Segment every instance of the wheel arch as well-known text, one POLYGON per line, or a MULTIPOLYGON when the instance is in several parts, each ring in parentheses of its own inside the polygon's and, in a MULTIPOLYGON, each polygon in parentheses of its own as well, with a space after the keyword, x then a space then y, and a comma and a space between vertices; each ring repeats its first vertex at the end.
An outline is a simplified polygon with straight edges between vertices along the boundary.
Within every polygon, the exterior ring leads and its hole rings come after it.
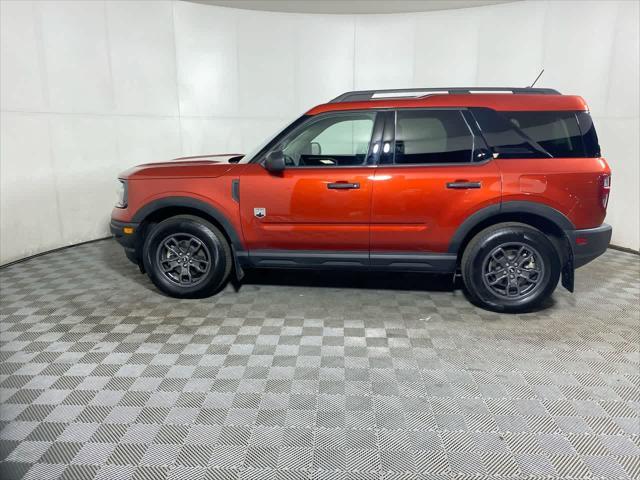
POLYGON ((480 231, 494 224, 505 222, 520 222, 539 229, 549 237, 554 244, 560 256, 562 267, 562 285, 569 290, 573 292, 573 277, 574 273, 573 258, 573 250, 566 231, 575 229, 574 223, 561 212, 547 205, 535 202, 517 201, 512 201, 486 207, 473 214, 459 227, 450 243, 448 252, 457 254, 459 264, 463 253, 470 240, 480 231))
POLYGON ((140 208, 134 215, 132 221, 140 225, 139 230, 140 234, 139 242, 143 243, 149 226, 176 215, 187 214, 198 216, 211 223, 219 229, 226 237, 234 251, 242 250, 242 244, 241 239, 236 230, 226 216, 219 210, 207 203, 190 197, 165 197, 153 201, 140 208))

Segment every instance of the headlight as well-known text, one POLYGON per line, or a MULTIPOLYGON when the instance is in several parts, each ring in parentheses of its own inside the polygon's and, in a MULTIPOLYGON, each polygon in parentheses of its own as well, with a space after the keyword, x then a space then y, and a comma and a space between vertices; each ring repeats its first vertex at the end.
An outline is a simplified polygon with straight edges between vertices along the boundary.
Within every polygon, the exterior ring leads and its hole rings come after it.
POLYGON ((117 195, 116 208, 127 208, 127 182, 118 178, 117 187, 117 195))

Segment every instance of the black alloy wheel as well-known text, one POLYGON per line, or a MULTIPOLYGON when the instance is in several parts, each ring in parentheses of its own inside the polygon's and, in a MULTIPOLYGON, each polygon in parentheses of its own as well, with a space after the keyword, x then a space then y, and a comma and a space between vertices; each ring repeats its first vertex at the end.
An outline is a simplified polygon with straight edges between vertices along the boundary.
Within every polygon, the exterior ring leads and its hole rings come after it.
POLYGON ((147 235, 143 249, 143 260, 145 269, 152 282, 162 291, 171 296, 181 298, 200 298, 214 294, 224 286, 232 267, 232 258, 230 246, 224 234, 215 226, 200 217, 189 215, 178 215, 167 219, 153 226, 147 235))
POLYGON ((463 253, 460 267, 467 295, 473 303, 486 309, 502 312, 523 312, 532 310, 548 299, 558 283, 561 269, 561 257, 553 242, 545 233, 527 224, 508 222, 491 226, 477 233, 467 245, 463 253))

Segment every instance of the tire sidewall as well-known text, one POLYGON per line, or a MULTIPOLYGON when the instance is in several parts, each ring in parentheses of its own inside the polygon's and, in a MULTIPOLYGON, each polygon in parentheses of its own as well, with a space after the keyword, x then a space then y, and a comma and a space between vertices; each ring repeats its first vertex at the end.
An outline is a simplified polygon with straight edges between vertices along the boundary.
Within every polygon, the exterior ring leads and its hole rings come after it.
POLYGON ((523 311, 533 308, 550 295, 556 287, 559 279, 561 267, 557 252, 550 240, 541 232, 532 228, 508 227, 491 232, 477 246, 467 268, 470 269, 465 277, 470 280, 475 295, 482 305, 495 311, 523 311), (500 245, 513 242, 525 244, 537 250, 544 263, 544 272, 541 286, 532 293, 522 298, 511 300, 505 299, 493 293, 483 282, 484 264, 487 257, 494 249, 500 245))
POLYGON ((172 296, 188 298, 196 298, 212 294, 225 280, 228 259, 223 245, 223 240, 214 232, 215 228, 201 222, 187 218, 171 218, 156 225, 145 242, 143 258, 145 268, 152 282, 162 291, 172 296), (157 263, 157 250, 161 243, 169 236, 178 233, 185 233, 193 235, 202 241, 210 256, 212 263, 211 268, 203 280, 196 285, 189 287, 179 286, 172 282, 161 272, 157 263))

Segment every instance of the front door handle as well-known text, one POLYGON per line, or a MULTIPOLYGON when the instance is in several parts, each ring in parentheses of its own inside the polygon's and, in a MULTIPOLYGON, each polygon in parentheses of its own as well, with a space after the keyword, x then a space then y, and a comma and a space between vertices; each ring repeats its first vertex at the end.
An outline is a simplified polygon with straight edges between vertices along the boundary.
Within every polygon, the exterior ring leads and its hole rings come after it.
POLYGON ((446 185, 448 189, 477 189, 481 188, 481 182, 458 181, 454 181, 456 182, 448 182, 446 185))
POLYGON ((328 183, 327 186, 328 189, 342 189, 340 190, 349 189, 358 189, 360 188, 360 184, 356 182, 355 183, 341 182, 336 182, 334 183, 328 183))

